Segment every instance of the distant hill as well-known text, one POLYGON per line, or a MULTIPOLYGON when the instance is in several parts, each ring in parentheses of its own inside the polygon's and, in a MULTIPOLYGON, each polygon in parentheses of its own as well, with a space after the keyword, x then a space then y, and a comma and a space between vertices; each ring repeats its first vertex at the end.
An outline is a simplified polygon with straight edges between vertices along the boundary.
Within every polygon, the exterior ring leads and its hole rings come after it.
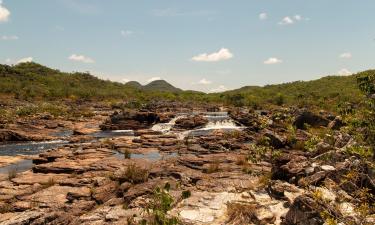
POLYGON ((157 91, 175 92, 181 92, 182 90, 178 88, 175 87, 169 83, 164 80, 155 80, 157 81, 153 81, 148 84, 144 86, 144 90, 157 91))
POLYGON ((143 87, 142 86, 139 82, 135 81, 130 81, 125 84, 126 87, 130 87, 139 89, 143 87))
POLYGON ((131 98, 136 99, 142 96, 143 99, 158 97, 162 98, 170 92, 177 93, 183 93, 186 99, 193 95, 204 95, 201 93, 194 93, 186 92, 186 95, 182 90, 175 87, 165 81, 155 81, 143 86, 139 83, 134 81, 124 84, 107 80, 103 80, 92 75, 86 72, 78 72, 68 73, 53 69, 47 67, 33 62, 14 65, 0 65, 0 94, 12 96, 16 98, 29 100, 34 99, 48 100, 69 98, 72 99, 92 99, 101 100, 114 98, 117 99, 127 99, 131 98))
POLYGON ((131 87, 146 91, 151 91, 170 92, 177 93, 183 91, 180 89, 175 87, 166 81, 164 80, 155 80, 143 86, 138 82, 134 81, 131 81, 125 84, 125 86, 131 87))
POLYGON ((286 83, 282 84, 268 85, 262 87, 258 86, 247 86, 237 89, 224 92, 219 94, 228 101, 240 105, 250 105, 261 106, 268 103, 281 105, 282 104, 294 105, 298 107, 312 106, 312 105, 327 109, 334 110, 342 104, 345 103, 359 103, 363 97, 357 86, 357 77, 362 75, 360 72, 359 74, 348 76, 329 76, 310 81, 299 81, 286 83))

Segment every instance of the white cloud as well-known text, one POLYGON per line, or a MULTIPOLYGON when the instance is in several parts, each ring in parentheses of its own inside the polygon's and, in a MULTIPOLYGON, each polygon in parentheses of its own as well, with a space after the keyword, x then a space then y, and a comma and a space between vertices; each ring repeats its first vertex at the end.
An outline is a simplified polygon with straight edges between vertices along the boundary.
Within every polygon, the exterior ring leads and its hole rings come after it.
POLYGON ((295 15, 291 17, 292 16, 287 16, 282 19, 279 23, 281 25, 291 25, 297 23, 295 22, 307 21, 311 19, 307 18, 304 18, 303 16, 296 14, 298 15, 295 15))
POLYGON ((268 19, 268 17, 267 13, 261 13, 260 15, 259 13, 259 18, 260 20, 264 20, 268 19))
POLYGON ((12 40, 17 40, 20 38, 18 36, 12 35, 11 36, 3 35, 4 36, 0 36, 0 40, 5 40, 3 41, 12 40))
POLYGON ((5 61, 6 64, 9 64, 13 61, 9 58, 7 58, 5 61))
POLYGON ((216 88, 210 90, 209 92, 213 93, 216 92, 223 92, 227 90, 229 90, 223 85, 221 85, 216 88))
POLYGON ((347 76, 353 74, 352 72, 345 68, 344 68, 339 71, 338 72, 339 75, 343 76, 347 76))
POLYGON ((282 60, 274 57, 272 57, 264 61, 264 64, 269 65, 274 64, 278 64, 283 62, 282 60))
POLYGON ((291 18, 287 16, 288 17, 284 17, 279 23, 281 25, 289 25, 294 24, 294 20, 291 18))
POLYGON ((27 58, 23 58, 17 61, 17 64, 22 63, 32 62, 33 60, 33 58, 31 57, 25 57, 27 58))
POLYGON ((205 53, 192 57, 192 59, 191 60, 199 62, 216 62, 226 60, 233 58, 233 54, 231 53, 229 49, 225 48, 221 48, 218 52, 210 53, 212 54, 205 53))
POLYGON ((82 55, 73 54, 67 59, 74 61, 86 63, 93 63, 95 62, 92 58, 82 55))
POLYGON ((340 53, 339 58, 348 59, 352 58, 352 54, 350 52, 346 52, 341 54, 340 53))
POLYGON ((207 85, 211 84, 213 82, 208 80, 204 78, 202 79, 198 82, 198 84, 207 85))
POLYGON ((120 32, 122 36, 126 38, 131 36, 135 33, 133 31, 129 30, 123 30, 120 32))
POLYGON ((161 80, 161 77, 153 77, 147 80, 148 83, 158 80, 161 80))
POLYGON ((302 16, 300 15, 295 15, 294 18, 295 20, 300 21, 302 20, 302 16))
POLYGON ((3 22, 7 22, 9 20, 10 14, 11 14, 9 10, 2 5, 2 0, 0 0, 0 23, 3 22))

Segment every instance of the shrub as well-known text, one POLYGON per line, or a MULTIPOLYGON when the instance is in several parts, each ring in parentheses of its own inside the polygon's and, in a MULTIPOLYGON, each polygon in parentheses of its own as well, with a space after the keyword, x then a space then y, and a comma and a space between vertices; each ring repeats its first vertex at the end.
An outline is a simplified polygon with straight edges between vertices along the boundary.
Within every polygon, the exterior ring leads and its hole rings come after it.
POLYGON ((135 165, 136 164, 130 164, 122 174, 121 174, 119 179, 121 183, 125 182, 129 182, 133 184, 137 184, 146 182, 148 179, 149 172, 148 170, 135 165))
POLYGON ((144 220, 141 224, 160 225, 175 225, 180 224, 179 220, 175 217, 168 216, 167 213, 171 208, 172 210, 172 205, 174 201, 173 197, 164 189, 156 188, 154 191, 152 198, 146 209, 147 212, 149 216, 148 220, 144 220))
POLYGON ((182 192, 182 198, 185 199, 189 198, 191 195, 191 194, 190 190, 186 190, 182 192))

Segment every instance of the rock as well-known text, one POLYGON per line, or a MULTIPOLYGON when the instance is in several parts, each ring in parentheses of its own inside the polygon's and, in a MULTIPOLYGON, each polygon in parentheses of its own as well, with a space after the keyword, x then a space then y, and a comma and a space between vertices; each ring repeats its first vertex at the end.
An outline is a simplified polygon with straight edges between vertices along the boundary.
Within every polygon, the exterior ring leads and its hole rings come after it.
POLYGON ((25 141, 29 141, 32 139, 26 135, 22 133, 9 130, 0 130, 0 142, 10 142, 25 141))
POLYGON ((322 212, 322 207, 311 198, 305 195, 300 195, 302 196, 297 197, 291 206, 285 217, 285 222, 284 220, 283 225, 320 225, 324 224, 324 221, 319 213, 322 212))
POLYGON ((335 171, 335 167, 334 167, 330 165, 322 165, 320 168, 324 171, 335 171))
POLYGON ((191 116, 179 118, 179 119, 175 121, 175 123, 174 128, 181 129, 189 130, 204 126, 204 125, 208 123, 208 120, 202 116, 201 115, 197 115, 195 116, 191 116))
POLYGON ((28 225, 32 223, 33 221, 37 219, 43 215, 43 212, 35 211, 27 211, 18 214, 12 217, 12 219, 5 221, 0 223, 0 225, 28 225))
POLYGON ((339 116, 338 115, 335 119, 328 124, 328 128, 334 130, 338 130, 346 124, 343 122, 341 117, 339 116))
POLYGON ((94 188, 92 196, 97 202, 101 204, 106 202, 111 199, 116 197, 117 196, 118 188, 118 183, 114 181, 108 181, 107 183, 101 186, 94 188))
POLYGON ((116 112, 110 116, 110 118, 101 125, 99 126, 103 130, 136 130, 149 128, 154 124, 160 121, 160 119, 159 115, 153 112, 142 112, 128 111, 124 111, 120 113, 116 112))
POLYGON ((59 127, 59 124, 55 122, 50 122, 45 124, 45 128, 50 129, 55 129, 59 127))
POLYGON ((329 144, 322 141, 318 143, 315 148, 317 149, 315 150, 317 154, 321 154, 328 151, 332 149, 332 146, 329 144))
POLYGON ((301 176, 302 178, 305 174, 305 168, 307 168, 308 164, 309 164, 306 157, 304 156, 298 155, 294 153, 286 153, 277 158, 274 163, 272 169, 272 178, 287 181, 291 181, 292 177, 296 182, 301 176))
POLYGON ((303 125, 307 124, 313 127, 318 127, 322 126, 326 127, 329 123, 329 120, 328 120, 323 117, 319 115, 313 114, 312 112, 306 111, 304 111, 298 115, 295 119, 294 123, 293 124, 296 128, 301 129, 305 129, 305 126, 303 125))
POLYGON ((269 139, 269 144, 276 149, 278 149, 282 148, 286 145, 286 141, 280 136, 274 132, 270 131, 271 130, 266 130, 264 134, 263 135, 269 139))
POLYGON ((90 188, 84 187, 80 188, 77 188, 73 190, 68 192, 66 197, 71 203, 73 200, 86 199, 84 200, 89 200, 91 196, 91 192, 90 188))

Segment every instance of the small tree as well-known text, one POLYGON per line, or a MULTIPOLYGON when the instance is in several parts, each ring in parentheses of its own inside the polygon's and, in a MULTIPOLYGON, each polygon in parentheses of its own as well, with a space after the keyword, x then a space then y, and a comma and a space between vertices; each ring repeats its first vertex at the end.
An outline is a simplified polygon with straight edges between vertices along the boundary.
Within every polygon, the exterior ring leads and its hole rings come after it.
MULTIPOLYGON (((375 70, 370 70, 372 71, 367 71, 362 73, 357 79, 358 84, 359 88, 366 96, 365 103, 364 101, 365 109, 363 114, 364 124, 364 134, 365 140, 369 145, 373 153, 375 152, 375 70)), ((373 157, 375 157, 375 154, 373 154, 373 157)))

